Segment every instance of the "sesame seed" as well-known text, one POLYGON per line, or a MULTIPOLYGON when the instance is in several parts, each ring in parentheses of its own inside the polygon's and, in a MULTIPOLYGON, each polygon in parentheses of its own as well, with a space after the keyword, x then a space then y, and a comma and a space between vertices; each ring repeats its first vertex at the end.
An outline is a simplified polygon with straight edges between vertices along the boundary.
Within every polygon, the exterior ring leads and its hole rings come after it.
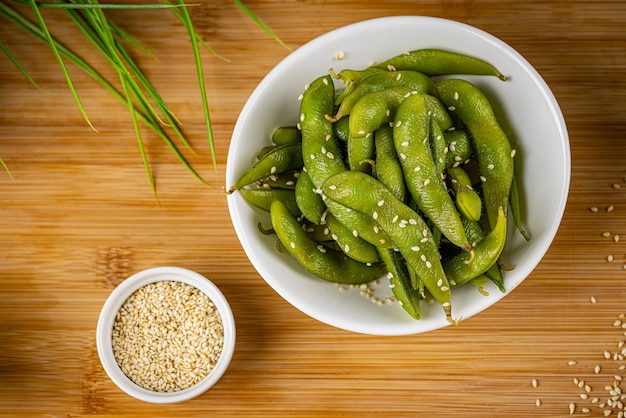
POLYGON ((275 172, 276 174, 277 168, 276 166, 272 166, 270 170, 270 173, 274 174, 275 172))
POLYGON ((576 405, 574 403, 570 403, 569 405, 569 409, 570 415, 573 415, 576 409, 576 405))
POLYGON ((380 200, 377 204, 379 207, 383 206, 385 202, 384 200, 380 200))
POLYGON ((493 165, 495 164, 490 164, 486 167, 490 170, 493 170, 495 166, 493 165))
POLYGON ((613 255, 608 254, 606 258, 607 262, 612 262, 614 259, 613 255))
POLYGON ((480 176, 480 178, 482 182, 486 182, 487 180, 485 176, 480 176))
POLYGON ((594 372, 595 374, 599 374, 601 370, 601 367, 598 365, 597 364, 594 368, 594 372))
POLYGON ((290 246, 293 250, 294 248, 295 250, 296 246, 295 242, 290 242, 290 246))
POLYGON ((621 187, 621 185, 616 183, 611 186, 615 189, 620 189, 621 187))
POLYGON ((330 185, 329 188, 331 190, 336 190, 337 186, 333 184, 334 185, 330 185))
POLYGON ((408 141, 405 141, 401 143, 401 145, 406 147, 407 145, 408 147, 409 143, 408 141))
POLYGON ((315 154, 310 154, 310 159, 313 160, 315 159, 315 154))
POLYGON ((321 244, 317 246, 317 249, 322 253, 326 253, 326 248, 322 245, 321 244))
POLYGON ((324 154, 326 154, 327 151, 325 147, 323 145, 321 148, 321 152, 324 154))
POLYGON ((414 169, 415 172, 418 172, 422 169, 421 168, 420 166, 416 166, 414 169))
POLYGON ((513 158, 516 154, 516 150, 514 149, 512 149, 510 156, 511 154, 511 158, 513 158))
POLYGON ((577 363, 578 362, 572 360, 568 362, 568 365, 573 366, 571 365, 576 365, 577 363))
POLYGON ((334 159, 334 154, 330 152, 327 152, 326 154, 329 159, 334 159))
POLYGON ((392 219, 392 223, 395 223, 399 218, 398 214, 397 216, 396 214, 392 219))
POLYGON ((376 219, 374 220, 378 219, 378 214, 375 210, 372 215, 373 219, 376 219))
POLYGON ((614 206, 613 205, 610 205, 606 208, 606 212, 612 212, 614 210, 614 206))
POLYGON ((412 251, 416 252, 420 251, 420 247, 418 246, 412 246, 411 249, 412 251))
POLYGON ((598 208, 596 207, 590 207, 589 210, 594 213, 598 212, 598 208))
POLYGON ((422 261, 426 261, 426 256, 422 254, 420 258, 421 258, 422 261))
POLYGON ((425 179, 423 183, 424 186, 427 186, 430 182, 430 180, 429 179, 425 179))
POLYGON ((402 75, 402 73, 398 73, 396 77, 396 81, 399 81, 401 79, 402 75))
POLYGON ((406 160, 407 157, 406 156, 404 153, 400 153, 399 155, 401 159, 406 160))
POLYGON ((458 92, 454 92, 453 98, 455 99, 453 100, 458 100, 459 96, 458 92))
POLYGON ((532 381, 531 382, 533 387, 536 388, 538 387, 538 383, 537 379, 532 379, 532 381))
POLYGON ((351 250, 350 249, 349 245, 346 244, 344 247, 344 252, 347 253, 351 250))
POLYGON ((450 106, 447 108, 451 111, 455 111, 456 109, 456 107, 454 106, 450 106))
POLYGON ((303 112, 300 116, 300 120, 301 122, 305 120, 305 115, 303 112))
POLYGON ((597 299, 593 296, 590 297, 590 301, 592 304, 596 304, 597 303, 597 299))
POLYGON ((603 232, 602 235, 604 237, 610 237, 611 233, 607 231, 605 232, 603 232))
POLYGON ((352 233, 354 237, 358 237, 358 235, 359 235, 357 230, 353 230, 352 233))
POLYGON ((395 126, 398 127, 402 125, 402 121, 401 120, 397 120, 399 121, 396 121, 395 126))
POLYGON ((613 241, 615 242, 619 242, 620 238, 620 236, 616 234, 616 235, 613 236, 613 241))
POLYGON ((301 94, 300 94, 297 99, 299 101, 301 101, 303 99, 303 95, 301 94))
POLYGON ((535 403, 537 407, 541 406, 541 402, 540 399, 536 399, 536 402, 535 403))
POLYGON ((374 232, 378 234, 379 232, 379 227, 376 225, 374 225, 373 228, 374 232))
POLYGON ((329 83, 327 78, 323 78, 322 80, 325 85, 329 85, 327 84, 329 83))
POLYGON ((417 221, 415 219, 411 218, 408 220, 409 224, 414 225, 418 224, 417 223, 417 221))

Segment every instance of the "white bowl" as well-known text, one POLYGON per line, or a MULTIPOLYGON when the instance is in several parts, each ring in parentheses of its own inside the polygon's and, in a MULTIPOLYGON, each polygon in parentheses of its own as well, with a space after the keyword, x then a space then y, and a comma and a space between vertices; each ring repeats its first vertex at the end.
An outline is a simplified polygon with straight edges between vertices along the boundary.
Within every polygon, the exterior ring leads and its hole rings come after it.
POLYGON ((193 271, 182 268, 165 266, 148 269, 137 273, 124 280, 110 295, 103 306, 97 325, 96 340, 98 353, 105 372, 120 389, 129 395, 140 400, 152 403, 161 404, 176 403, 196 397, 212 387, 222 376, 228 367, 234 352, 236 335, 234 318, 230 307, 224 295, 213 283, 203 276, 193 271), (114 357, 112 346, 112 332, 116 315, 129 296, 142 287, 159 281, 179 281, 194 287, 204 293, 213 302, 221 317, 224 333, 223 347, 218 361, 206 377, 198 383, 186 389, 174 392, 157 392, 146 389, 137 385, 123 373, 114 357))
MULTIPOLYGON (((497 67, 509 80, 504 82, 494 77, 460 76, 479 86, 493 102, 498 104, 496 111, 502 115, 518 144, 518 172, 526 202, 525 224, 532 238, 528 243, 517 233, 510 233, 503 255, 504 263, 517 265, 514 270, 505 272, 506 295, 516 288, 537 266, 553 241, 565 208, 570 182, 570 151, 566 124, 556 99, 538 72, 517 52, 505 43, 489 34, 463 23, 432 17, 404 16, 379 18, 349 25, 320 36, 293 52, 268 73, 252 94, 242 111, 233 132, 227 161, 226 186, 231 187, 238 177, 254 163, 256 153, 262 146, 270 144, 270 133, 280 125, 296 125, 299 108, 298 97, 303 91, 305 85, 332 68, 338 71, 344 68, 361 69, 406 51, 423 48, 438 48, 456 51, 484 59, 497 67), (346 57, 340 61, 334 57, 342 51, 346 57)), ((269 227, 269 216, 247 204, 239 193, 233 193, 228 199, 230 213, 235 230, 248 257, 261 276, 276 292, 301 311, 320 321, 339 328, 360 333, 379 335, 401 335, 421 333, 449 325, 440 306, 424 304, 422 320, 411 319, 397 304, 377 306, 360 295, 358 291, 339 292, 336 285, 322 281, 308 273, 287 253, 277 253, 275 246, 275 237, 260 234, 257 228, 259 221, 269 227)), ((496 303, 505 295, 492 286, 487 286, 488 296, 481 296, 472 285, 453 290, 452 304, 454 317, 466 319, 496 303)), ((391 294, 382 278, 378 291, 383 296, 391 294)))

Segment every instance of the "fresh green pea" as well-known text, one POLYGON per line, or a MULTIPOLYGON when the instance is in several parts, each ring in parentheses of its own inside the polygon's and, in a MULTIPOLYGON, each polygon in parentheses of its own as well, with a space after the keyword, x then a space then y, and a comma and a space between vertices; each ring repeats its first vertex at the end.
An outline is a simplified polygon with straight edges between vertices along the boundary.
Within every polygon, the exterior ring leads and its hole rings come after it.
POLYGON ((364 79, 353 88, 345 97, 341 102, 337 111, 334 117, 338 120, 344 116, 350 114, 352 108, 361 97, 366 93, 383 90, 394 87, 403 87, 408 88, 418 93, 425 93, 433 95, 437 94, 435 82, 429 77, 423 74, 412 71, 389 72, 383 71, 372 75, 364 79))
POLYGON ((470 220, 477 221, 480 219, 482 212, 482 200, 475 190, 473 189, 471 179, 465 170, 460 167, 450 167, 447 171, 453 191, 455 194, 456 199, 455 204, 460 214, 470 220))
POLYGON ((507 80, 506 76, 502 75, 494 66, 480 59, 463 54, 453 52, 439 49, 420 49, 400 54, 376 65, 377 68, 395 71, 405 70, 416 71, 432 76, 458 74, 485 75, 495 76, 503 80, 507 80))
POLYGON ((375 145, 375 156, 376 154, 374 174, 376 178, 391 191, 398 200, 404 202, 406 198, 406 186, 404 180, 404 176, 401 165, 394 146, 393 135, 393 130, 390 126, 382 127, 375 131, 374 135, 375 145))
POLYGON ((379 258, 375 246, 361 239, 335 218, 331 213, 326 218, 327 225, 331 233, 331 237, 336 241, 343 252, 351 258, 363 263, 373 263, 377 262, 379 258))
POLYGON ((467 131, 463 129, 456 129, 452 130, 442 131, 448 148, 446 160, 446 168, 460 166, 470 159, 474 154, 474 149, 469 135, 467 131))
POLYGON ((276 128, 272 134, 272 142, 277 145, 282 145, 292 143, 297 143, 301 142, 301 133, 299 129, 295 126, 283 126, 276 128))
POLYGON ((314 275, 324 280, 336 283, 351 284, 367 283, 380 277, 385 274, 385 267, 381 262, 369 265, 355 261, 343 253, 330 250, 325 246, 309 238, 298 222, 280 200, 274 200, 270 209, 270 215, 272 226, 284 248, 308 271, 314 275))
MULTIPOLYGON (((319 77, 311 83, 303 93, 300 108, 300 126, 302 134, 302 157, 305 169, 316 188, 320 187, 326 179, 332 175, 346 170, 344 163, 338 156, 339 150, 333 136, 333 125, 331 115, 334 109, 334 86, 329 75, 319 77)), ((334 202, 326 202, 327 209, 341 222, 352 231, 358 231, 359 236, 366 241, 374 245, 390 246, 390 239, 364 216, 349 210, 334 202)))
POLYGON ((497 221, 494 227, 474 248, 474 257, 470 260, 469 253, 462 253, 449 260, 443 261, 443 266, 447 276, 451 282, 454 282, 456 286, 461 285, 478 276, 484 273, 496 263, 504 247, 506 239, 506 219, 503 208, 501 206, 498 211, 498 216, 497 221))
POLYGON ((272 175, 291 170, 301 169, 303 165, 302 145, 297 143, 278 146, 266 154, 259 160, 246 172, 238 179, 229 191, 234 191, 252 183, 266 178, 272 175))
POLYGON ((421 313, 420 301, 421 297, 418 291, 412 286, 410 277, 405 263, 400 254, 393 250, 389 249, 377 248, 380 258, 386 266, 388 271, 389 285, 395 298, 405 311, 414 319, 420 319, 421 313))
POLYGON ((380 226, 390 237, 394 245, 400 252, 409 266, 413 268, 435 300, 441 304, 448 319, 452 322, 450 299, 450 286, 441 264, 438 248, 428 227, 422 218, 418 214, 396 198, 384 185, 369 175, 353 171, 344 171, 331 177, 323 184, 322 189, 327 198, 368 216, 380 226))
POLYGON ((270 189, 262 188, 258 189, 248 188, 241 188, 240 192, 246 201, 255 206, 261 209, 269 212, 271 204, 274 200, 278 200, 282 202, 293 216, 300 216, 301 213, 296 203, 294 191, 293 190, 279 189, 270 189))
POLYGON ((413 198, 419 207, 425 214, 441 231, 450 242, 468 251, 472 250, 471 246, 464 232, 460 217, 441 177, 435 166, 429 146, 429 118, 423 96, 418 94, 407 97, 397 110, 393 131, 395 147, 400 159, 407 187, 413 198))
POLYGON ((498 218, 499 208, 504 208, 505 214, 509 204, 509 198, 514 172, 513 153, 507 136, 497 121, 490 103, 482 91, 468 81, 457 79, 447 79, 439 82, 438 89, 441 99, 447 107, 461 119, 470 132, 476 151, 479 168, 484 203, 489 225, 493 228, 498 218))
POLYGON ((302 171, 297 179, 295 191, 295 199, 298 207, 306 219, 315 224, 320 224, 323 214, 326 209, 326 205, 324 203, 320 194, 306 171, 302 171))

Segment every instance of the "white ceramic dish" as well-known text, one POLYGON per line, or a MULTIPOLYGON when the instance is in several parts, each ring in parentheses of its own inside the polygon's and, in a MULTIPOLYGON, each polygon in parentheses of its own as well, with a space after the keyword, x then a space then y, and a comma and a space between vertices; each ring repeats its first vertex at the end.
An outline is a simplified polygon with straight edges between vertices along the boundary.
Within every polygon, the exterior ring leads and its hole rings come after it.
POLYGON ((236 334, 234 318, 230 307, 225 297, 219 289, 205 277, 193 271, 177 267, 165 266, 152 268, 136 273, 125 280, 113 291, 104 304, 97 324, 96 339, 98 353, 104 369, 113 382, 123 391, 133 397, 150 403, 163 404, 175 403, 191 399, 205 392, 220 379, 228 367, 234 353, 236 334), (129 296, 142 287, 160 281, 179 281, 192 286, 206 294, 212 301, 220 314, 224 331, 224 339, 222 352, 215 366, 205 378, 195 385, 187 389, 175 392, 156 392, 145 389, 132 382, 122 371, 115 360, 111 342, 113 326, 117 313, 129 296))
MULTIPOLYGON (((270 144, 270 135, 277 126, 296 124, 299 108, 298 98, 306 84, 333 68, 338 71, 344 68, 359 69, 406 51, 423 48, 438 48, 457 51, 483 59, 496 66, 509 80, 504 82, 494 77, 462 77, 478 85, 497 106, 496 110, 513 134, 511 139, 518 144, 518 174, 525 196, 525 224, 533 239, 528 243, 517 233, 510 233, 503 256, 504 263, 517 265, 514 270, 504 273, 507 294, 517 287, 538 265, 554 239, 565 208, 570 183, 570 155, 568 135, 564 119, 556 99, 538 72, 516 51, 494 36, 462 23, 431 17, 404 16, 381 18, 357 23, 337 29, 315 39, 293 52, 268 73, 252 94, 241 113, 234 130, 227 159, 226 186, 230 187, 242 173, 254 163, 256 152, 264 145, 270 144), (346 57, 340 61, 335 58, 340 51, 346 57)), ((342 329, 360 333, 379 335, 400 335, 421 333, 449 325, 437 304, 424 304, 422 320, 412 320, 397 304, 378 306, 361 296, 358 291, 339 292, 336 286, 309 275, 288 253, 280 254, 275 249, 275 237, 261 235, 257 228, 258 221, 269 227, 269 215, 249 206, 237 192, 228 196, 229 210, 235 230, 248 257, 261 276, 273 289, 294 306, 317 320, 342 329)), ((494 304, 505 296, 493 286, 486 287, 490 296, 481 296, 473 286, 454 290, 452 302, 454 317, 467 319, 494 304)), ((377 291, 383 297, 391 294, 383 280, 377 291)))

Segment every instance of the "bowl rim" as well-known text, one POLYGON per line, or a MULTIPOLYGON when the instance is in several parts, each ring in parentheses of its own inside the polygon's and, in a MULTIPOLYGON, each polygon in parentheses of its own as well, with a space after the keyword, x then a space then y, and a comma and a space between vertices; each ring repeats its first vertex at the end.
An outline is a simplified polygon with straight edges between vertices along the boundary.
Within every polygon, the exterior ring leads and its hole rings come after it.
MULTIPOLYGON (((571 156, 568 131, 562 111, 556 98, 548 85, 533 65, 516 50, 504 41, 477 27, 459 21, 429 16, 401 15, 403 16, 384 16, 351 23, 334 29, 320 35, 307 42, 289 54, 270 70, 253 91, 241 111, 233 131, 227 159, 226 182, 233 181, 236 177, 235 167, 230 163, 235 152, 234 146, 241 135, 249 116, 250 111, 256 107, 261 96, 266 93, 267 88, 279 79, 284 68, 292 65, 306 55, 309 49, 315 49, 337 37, 342 38, 346 33, 366 27, 380 25, 410 24, 443 25, 477 39, 506 56, 528 76, 541 95, 550 111, 555 127, 558 132, 559 149, 563 155, 562 167, 558 174, 561 181, 558 192, 558 203, 550 214, 551 222, 549 230, 544 233, 545 238, 537 246, 534 252, 542 255, 518 270, 523 272, 523 278, 514 282, 508 287, 506 292, 484 308, 468 310, 468 314, 463 316, 466 319, 488 308, 513 291, 540 263, 554 240, 561 224, 568 198, 571 179, 571 156)), ((232 223, 246 254, 254 267, 268 285, 295 308, 319 321, 338 328, 359 333, 379 335, 406 335, 435 330, 449 325, 449 323, 429 325, 417 331, 408 331, 394 328, 371 330, 365 324, 345 326, 334 319, 294 300, 285 286, 272 277, 257 254, 250 254, 251 242, 237 220, 239 213, 236 196, 228 195, 227 199, 232 223)), ((341 61, 336 64, 341 67, 341 61)))
POLYGON ((120 283, 111 293, 106 300, 101 310, 96 329, 96 342, 99 359, 105 371, 111 380, 125 393, 137 399, 147 402, 158 404, 175 403, 191 399, 203 393, 213 386, 222 376, 226 371, 232 359, 236 343, 236 329, 234 317, 230 306, 225 296, 215 284, 203 275, 188 269, 172 266, 161 266, 146 269, 133 274, 120 283), (206 377, 196 384, 183 390, 175 392, 155 392, 141 387, 133 382, 124 374, 114 358, 111 341, 113 324, 118 311, 132 293, 144 286, 161 281, 178 281, 194 287, 206 294, 214 304, 221 317, 224 331, 224 340, 221 354, 216 364, 206 377))

